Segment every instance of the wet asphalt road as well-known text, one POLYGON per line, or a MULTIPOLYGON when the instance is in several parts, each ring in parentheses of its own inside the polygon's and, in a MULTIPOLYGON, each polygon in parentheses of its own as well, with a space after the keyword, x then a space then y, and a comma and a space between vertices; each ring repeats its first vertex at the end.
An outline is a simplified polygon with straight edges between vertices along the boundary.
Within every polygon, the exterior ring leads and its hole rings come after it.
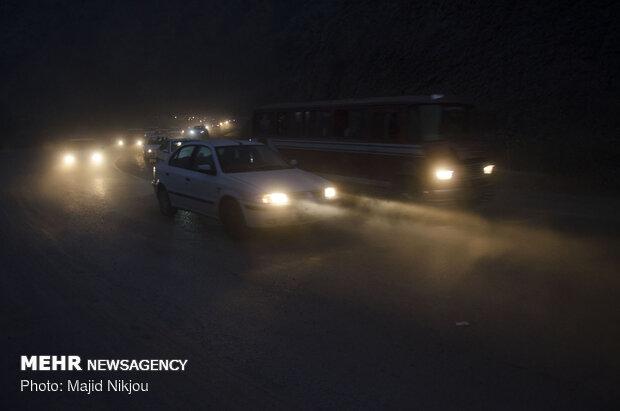
POLYGON ((217 222, 185 211, 170 220, 160 215, 143 165, 130 153, 99 169, 67 172, 46 161, 47 153, 30 151, 0 152, 3 179, 0 200, 3 368, 2 392, 11 408, 42 406, 105 408, 132 407, 326 408, 515 409, 599 409, 613 406, 620 367, 619 252, 617 198, 595 198, 506 189, 482 209, 466 211, 359 198, 355 207, 333 209, 329 220, 318 226, 264 233, 246 244, 231 241, 217 222), (189 370, 183 373, 121 373, 17 372, 21 354, 76 354, 84 358, 188 358, 189 370), (19 379, 48 380, 121 378, 150 383, 150 392, 132 394, 18 393, 19 379))

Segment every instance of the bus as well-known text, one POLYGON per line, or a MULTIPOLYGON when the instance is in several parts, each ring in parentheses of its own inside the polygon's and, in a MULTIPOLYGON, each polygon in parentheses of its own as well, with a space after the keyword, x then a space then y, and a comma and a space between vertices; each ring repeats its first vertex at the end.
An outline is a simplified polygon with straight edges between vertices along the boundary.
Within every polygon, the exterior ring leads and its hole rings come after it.
POLYGON ((387 192, 408 198, 438 201, 489 197, 493 192, 495 164, 476 130, 474 105, 462 99, 441 95, 407 96, 293 103, 268 105, 254 109, 252 120, 252 138, 264 143, 276 150, 303 169, 320 174, 346 188, 371 192, 387 192))

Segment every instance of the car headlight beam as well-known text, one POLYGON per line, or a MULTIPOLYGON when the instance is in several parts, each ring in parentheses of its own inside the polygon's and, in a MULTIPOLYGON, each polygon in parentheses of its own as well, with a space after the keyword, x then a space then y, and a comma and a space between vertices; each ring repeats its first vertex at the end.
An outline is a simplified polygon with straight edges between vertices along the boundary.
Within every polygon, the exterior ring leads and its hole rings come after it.
POLYGON ((337 194, 337 191, 335 187, 326 187, 323 194, 325 199, 332 199, 336 198, 337 194))
POLYGON ((489 164, 485 166, 484 165, 483 170, 484 174, 492 174, 494 170, 495 166, 494 164, 489 164))
POLYGON ((76 161, 76 159, 74 155, 69 153, 63 156, 63 164, 67 166, 69 166, 73 165, 76 161))
POLYGON ((438 180, 442 180, 443 181, 452 179, 454 172, 455 171, 450 169, 444 168, 437 168, 435 171, 435 176, 438 180))
POLYGON ((94 152, 91 156, 91 162, 96 165, 98 165, 102 163, 103 162, 103 158, 102 154, 98 152, 94 152))
POLYGON ((275 193, 270 193, 263 196, 262 199, 262 203, 266 204, 270 204, 276 206, 281 206, 288 205, 289 203, 289 198, 287 194, 278 192, 273 192, 275 193))

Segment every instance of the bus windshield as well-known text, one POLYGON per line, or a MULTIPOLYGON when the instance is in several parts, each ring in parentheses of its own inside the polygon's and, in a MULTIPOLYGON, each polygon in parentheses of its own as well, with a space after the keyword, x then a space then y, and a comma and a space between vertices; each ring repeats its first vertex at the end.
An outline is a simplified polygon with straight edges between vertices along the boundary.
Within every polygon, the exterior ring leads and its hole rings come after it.
POLYGON ((412 123, 418 124, 418 129, 419 135, 423 141, 435 141, 467 135, 470 133, 470 115, 471 107, 463 105, 448 105, 431 104, 411 107, 412 123))

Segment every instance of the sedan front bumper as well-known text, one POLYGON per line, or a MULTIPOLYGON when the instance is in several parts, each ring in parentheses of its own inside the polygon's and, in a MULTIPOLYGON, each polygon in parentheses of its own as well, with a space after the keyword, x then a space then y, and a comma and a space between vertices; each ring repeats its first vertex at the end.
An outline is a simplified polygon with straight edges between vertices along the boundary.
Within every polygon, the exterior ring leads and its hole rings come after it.
POLYGON ((327 214, 324 210, 325 205, 319 203, 307 202, 296 202, 296 203, 280 207, 276 206, 253 204, 244 204, 243 209, 247 226, 255 228, 261 228, 285 226, 300 225, 316 222, 326 218, 327 214))

